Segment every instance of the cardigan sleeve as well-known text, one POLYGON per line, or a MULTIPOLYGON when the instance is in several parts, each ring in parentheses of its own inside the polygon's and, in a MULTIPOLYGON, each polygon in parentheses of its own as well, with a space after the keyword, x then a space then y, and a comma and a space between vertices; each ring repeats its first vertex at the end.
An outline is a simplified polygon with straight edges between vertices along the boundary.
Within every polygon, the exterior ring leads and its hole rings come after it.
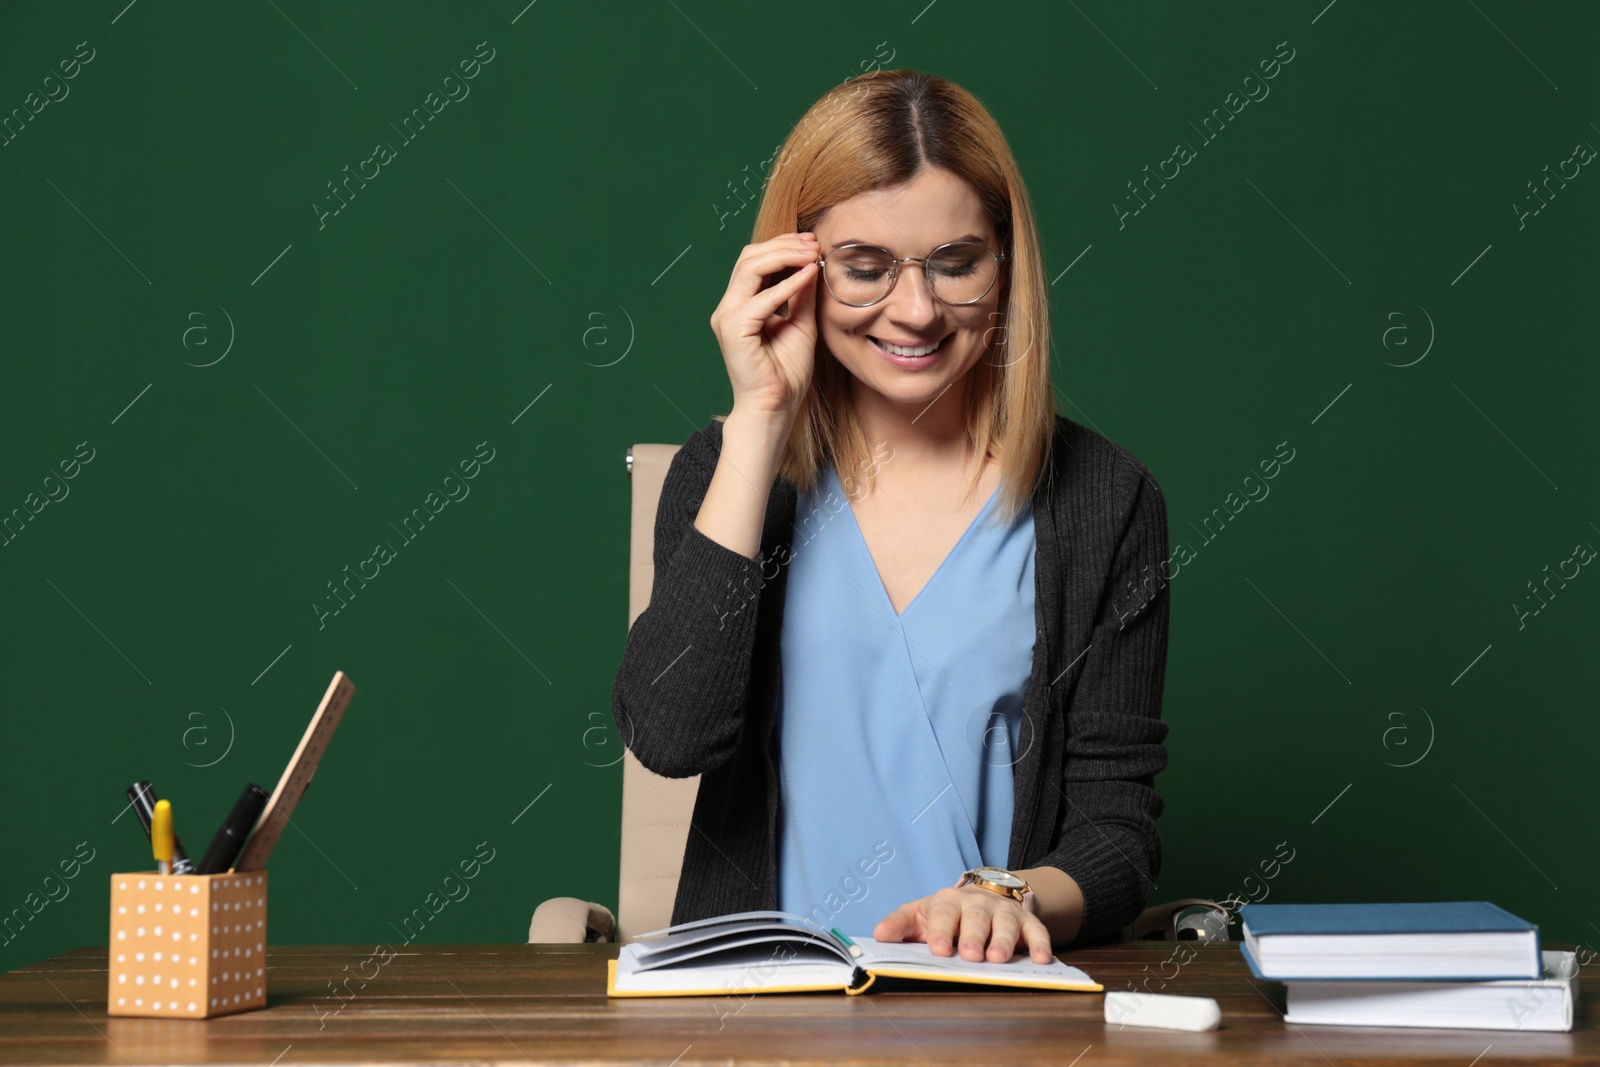
POLYGON ((715 422, 694 434, 674 455, 664 481, 654 524, 654 576, 649 604, 631 624, 612 694, 613 717, 623 743, 647 769, 667 777, 689 777, 716 768, 734 753, 742 730, 761 579, 761 564, 713 540, 693 525, 720 455, 721 423, 715 422))
POLYGON ((1113 553, 1109 578, 1067 712, 1062 789, 1064 800, 1053 846, 1042 862, 1068 872, 1082 890, 1086 910, 1075 943, 1101 940, 1131 923, 1146 905, 1162 861, 1157 819, 1164 807, 1153 780, 1168 762, 1163 742, 1170 728, 1161 718, 1170 608, 1166 510, 1162 492, 1142 464, 1123 453, 1130 463, 1118 463, 1114 499, 1131 500, 1113 553))

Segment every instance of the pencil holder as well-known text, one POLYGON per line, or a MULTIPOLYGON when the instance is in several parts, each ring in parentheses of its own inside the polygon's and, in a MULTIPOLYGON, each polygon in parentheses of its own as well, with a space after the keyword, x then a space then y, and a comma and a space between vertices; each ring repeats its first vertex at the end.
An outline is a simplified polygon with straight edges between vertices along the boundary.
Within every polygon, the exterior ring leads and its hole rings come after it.
POLYGON ((265 1007, 266 871, 248 871, 209 875, 163 875, 152 872, 111 874, 108 1009, 111 1016, 207 1018, 265 1007))

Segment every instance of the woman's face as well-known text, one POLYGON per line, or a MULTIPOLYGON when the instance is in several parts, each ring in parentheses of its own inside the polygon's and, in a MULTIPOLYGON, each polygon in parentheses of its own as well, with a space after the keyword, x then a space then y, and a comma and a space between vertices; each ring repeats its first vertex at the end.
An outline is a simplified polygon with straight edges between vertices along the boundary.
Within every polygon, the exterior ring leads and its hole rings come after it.
MULTIPOLYGON (((899 275, 888 296, 869 307, 851 307, 832 297, 819 277, 817 300, 819 334, 831 352, 856 380, 858 403, 862 386, 895 403, 924 408, 964 377, 985 354, 999 326, 998 307, 1006 276, 1003 263, 997 280, 984 298, 971 305, 949 305, 932 296, 922 263, 900 264, 899 275), (896 364, 879 342, 914 348, 940 343, 931 361, 917 360, 921 367, 896 364)), ((897 258, 926 255, 945 242, 976 239, 997 252, 1002 251, 975 192, 962 180, 943 168, 925 167, 910 181, 894 187, 864 193, 828 208, 814 228, 823 256, 845 243, 866 243, 887 249, 897 258)))

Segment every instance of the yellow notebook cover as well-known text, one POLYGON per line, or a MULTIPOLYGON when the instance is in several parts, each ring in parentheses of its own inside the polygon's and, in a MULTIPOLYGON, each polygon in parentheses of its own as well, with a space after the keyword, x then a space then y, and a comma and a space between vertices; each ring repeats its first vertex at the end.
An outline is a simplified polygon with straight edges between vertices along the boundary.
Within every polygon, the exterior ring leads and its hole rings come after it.
POLYGON ((968 983, 1020 989, 1097 992, 1105 988, 1082 971, 1056 960, 1041 965, 1020 954, 1007 963, 969 962, 954 956, 934 956, 925 943, 879 943, 869 937, 842 938, 795 915, 778 912, 747 912, 684 924, 645 935, 623 946, 616 959, 608 961, 607 992, 610 997, 713 996, 842 990, 852 995, 866 991, 878 976, 944 983, 968 983))

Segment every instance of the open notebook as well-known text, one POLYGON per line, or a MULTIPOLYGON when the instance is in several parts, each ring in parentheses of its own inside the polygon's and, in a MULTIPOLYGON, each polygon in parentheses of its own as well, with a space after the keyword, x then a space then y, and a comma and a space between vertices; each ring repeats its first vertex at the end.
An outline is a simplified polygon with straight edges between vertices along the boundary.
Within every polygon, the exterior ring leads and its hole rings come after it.
POLYGON ((1056 961, 1037 965, 1024 952, 1005 963, 963 961, 959 956, 934 956, 924 943, 880 943, 866 937, 853 937, 847 942, 793 914, 774 911, 750 911, 691 922, 647 934, 621 948, 618 958, 608 962, 608 996, 741 995, 753 993, 843 990, 853 995, 863 992, 879 977, 992 985, 1031 989, 1100 992, 1104 987, 1078 969, 1056 961))

